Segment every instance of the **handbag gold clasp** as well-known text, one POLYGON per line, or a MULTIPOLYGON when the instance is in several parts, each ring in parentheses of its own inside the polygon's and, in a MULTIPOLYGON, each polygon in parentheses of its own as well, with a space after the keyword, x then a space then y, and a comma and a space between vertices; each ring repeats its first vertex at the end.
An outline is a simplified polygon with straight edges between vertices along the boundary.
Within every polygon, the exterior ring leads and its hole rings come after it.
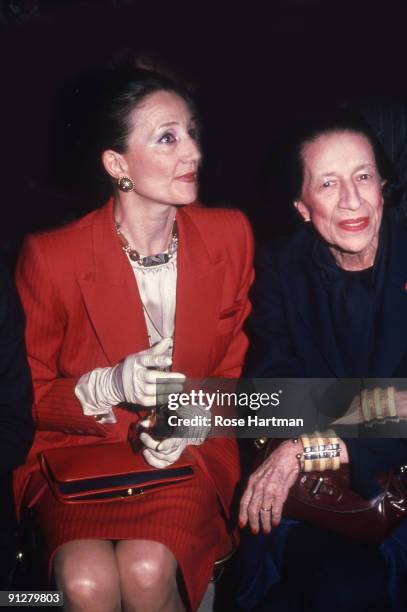
POLYGON ((128 490, 127 488, 127 495, 129 496, 142 495, 144 492, 144 490, 140 488, 140 489, 129 488, 128 490))

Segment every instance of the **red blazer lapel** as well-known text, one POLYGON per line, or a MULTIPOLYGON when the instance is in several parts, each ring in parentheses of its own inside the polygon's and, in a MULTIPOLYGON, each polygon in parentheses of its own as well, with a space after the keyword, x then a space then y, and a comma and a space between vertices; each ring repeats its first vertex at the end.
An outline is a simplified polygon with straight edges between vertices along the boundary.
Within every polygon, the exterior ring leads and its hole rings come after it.
POLYGON ((188 208, 178 210, 177 219, 179 238, 177 285, 175 334, 173 370, 181 372, 187 371, 190 377, 201 377, 207 372, 220 308, 225 268, 225 262, 211 260, 201 233, 188 214, 188 208))
MULTIPOLYGON (((100 212, 93 223, 93 247, 94 259, 91 271, 87 270, 78 281, 90 321, 109 362, 113 365, 127 355, 148 348, 148 338, 140 296, 131 266, 122 251, 114 229, 113 220, 113 205, 111 200, 100 212)), ((187 210, 179 209, 177 215, 179 239, 175 331, 173 371, 187 371, 190 377, 200 377, 207 373, 220 307, 225 268, 225 262, 211 260, 201 233, 188 214, 187 210)))
POLYGON ((113 204, 111 200, 100 212, 94 221, 93 230, 93 243, 94 263, 92 272, 88 272, 78 280, 88 314, 96 334, 109 362, 113 365, 129 354, 148 348, 148 339, 142 306, 134 274, 128 261, 121 248, 114 229, 113 220, 113 204))

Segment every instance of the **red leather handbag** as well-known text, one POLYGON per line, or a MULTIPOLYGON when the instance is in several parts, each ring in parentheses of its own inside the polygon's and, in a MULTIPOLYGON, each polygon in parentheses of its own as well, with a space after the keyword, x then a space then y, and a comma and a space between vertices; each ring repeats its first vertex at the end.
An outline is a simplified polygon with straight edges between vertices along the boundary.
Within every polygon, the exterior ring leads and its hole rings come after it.
MULTIPOLYGON (((349 467, 343 464, 338 471, 301 473, 290 491, 282 512, 286 517, 307 522, 321 528, 331 530, 355 539, 376 544, 381 543, 407 516, 407 471, 403 468, 383 474, 379 479, 383 489, 377 497, 367 500, 351 489, 349 467)), ((264 459, 273 451, 281 440, 269 440, 265 447, 264 459)))
POLYGON ((140 453, 136 454, 128 441, 114 443, 51 449, 42 452, 40 458, 42 470, 58 500, 64 503, 83 503, 108 502, 117 499, 131 499, 132 497, 176 485, 194 477, 194 459, 186 450, 178 461, 166 468, 158 469, 148 465, 140 453))

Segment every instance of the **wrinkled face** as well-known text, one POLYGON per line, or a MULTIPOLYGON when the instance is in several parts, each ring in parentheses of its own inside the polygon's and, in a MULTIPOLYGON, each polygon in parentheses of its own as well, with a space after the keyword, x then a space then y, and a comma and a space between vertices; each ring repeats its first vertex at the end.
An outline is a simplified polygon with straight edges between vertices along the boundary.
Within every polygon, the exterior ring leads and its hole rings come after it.
POLYGON ((325 133, 312 142, 306 143, 303 148, 304 178, 301 198, 296 204, 304 220, 310 220, 316 229, 330 246, 346 253, 361 254, 377 243, 383 208, 382 182, 378 172, 372 147, 369 141, 363 134, 349 131, 325 133))
POLYGON ((128 138, 127 150, 122 156, 128 176, 134 181, 134 192, 144 200, 157 203, 179 205, 192 203, 197 198, 197 170, 201 156, 196 137, 196 126, 186 102, 174 92, 160 91, 146 97, 131 115, 132 130, 128 138))

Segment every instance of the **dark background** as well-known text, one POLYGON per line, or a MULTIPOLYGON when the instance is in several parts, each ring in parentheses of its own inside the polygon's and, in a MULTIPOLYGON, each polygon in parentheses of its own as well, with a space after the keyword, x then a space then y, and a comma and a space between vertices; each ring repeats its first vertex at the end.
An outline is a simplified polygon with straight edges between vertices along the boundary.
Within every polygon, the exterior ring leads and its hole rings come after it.
POLYGON ((201 200, 209 204, 240 207, 249 214, 260 237, 279 235, 289 230, 295 222, 278 180, 273 147, 290 122, 309 111, 342 102, 362 104, 378 99, 405 99, 407 92, 407 2, 379 2, 320 0, 291 0, 271 1, 264 5, 259 2, 242 2, 241 8, 221 2, 160 3, 129 0, 3 0, 0 4, 1 206, 0 247, 11 264, 25 234, 65 222, 103 203, 103 194, 81 170, 85 152, 74 136, 75 79, 88 71, 125 56, 151 54, 159 58, 193 86, 201 111, 204 129, 203 144, 205 157, 201 180, 201 200))

